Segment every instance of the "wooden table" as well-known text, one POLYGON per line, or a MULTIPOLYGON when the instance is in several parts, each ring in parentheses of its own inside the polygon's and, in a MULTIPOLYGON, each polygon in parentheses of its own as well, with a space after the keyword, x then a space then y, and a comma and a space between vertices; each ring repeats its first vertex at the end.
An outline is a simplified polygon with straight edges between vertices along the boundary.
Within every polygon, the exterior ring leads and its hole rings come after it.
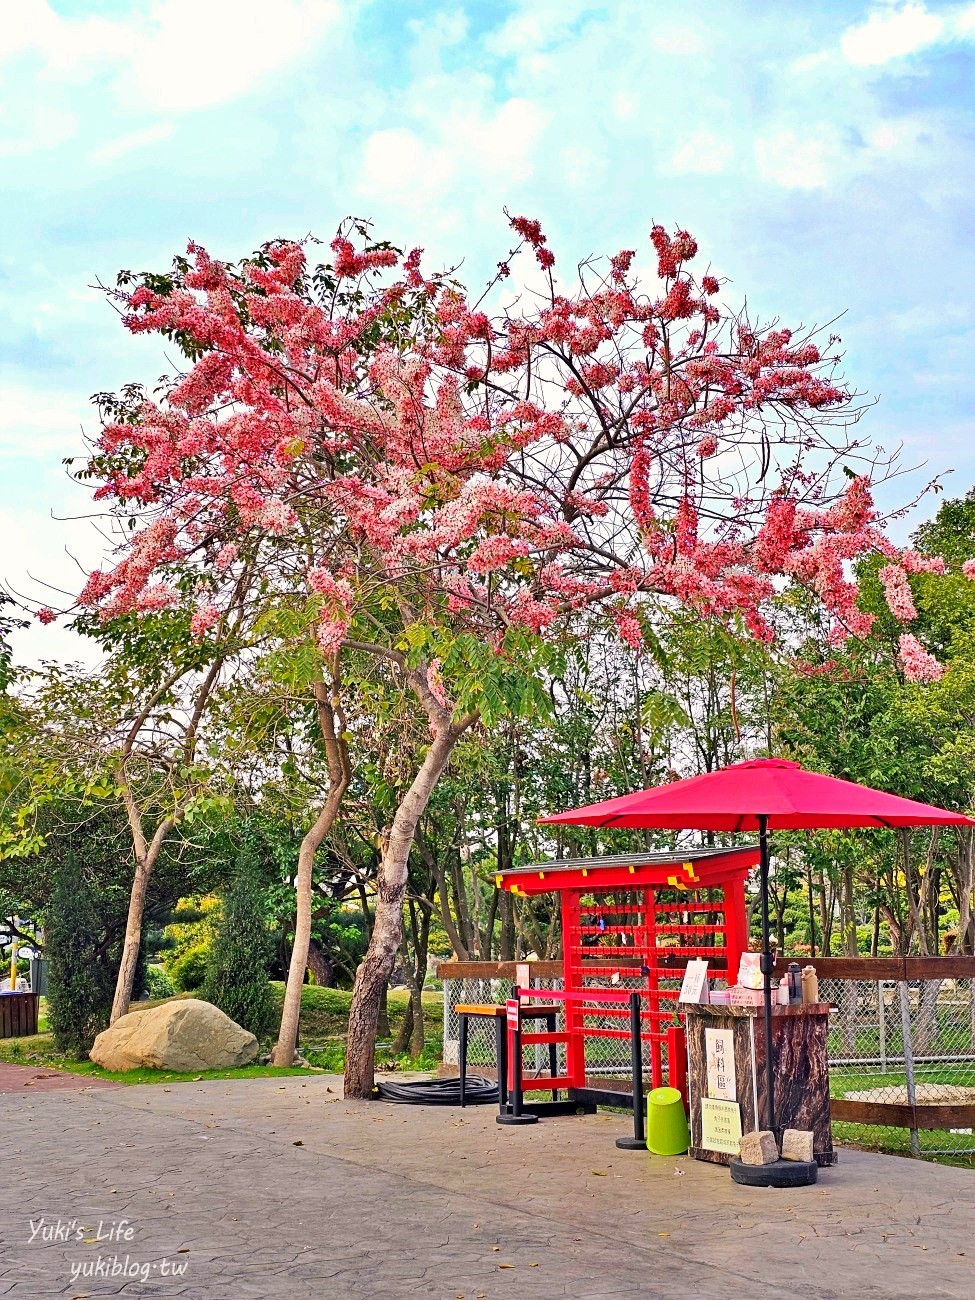
MULTIPOLYGON (((468 1045, 468 1022, 470 1018, 481 1018, 494 1020, 498 1074, 499 1104, 502 1109, 507 1103, 508 1047, 507 1041, 506 1018, 507 1009, 505 1004, 455 1004, 454 1011, 460 1017, 459 1038, 460 1104, 465 1107, 466 1078, 468 1045)), ((548 1031, 555 1032, 559 1007, 551 1004, 521 1005, 521 1020, 545 1020, 548 1031)), ((549 1044, 549 1052, 551 1072, 553 1076, 557 1073, 557 1049, 555 1044, 549 1044)))

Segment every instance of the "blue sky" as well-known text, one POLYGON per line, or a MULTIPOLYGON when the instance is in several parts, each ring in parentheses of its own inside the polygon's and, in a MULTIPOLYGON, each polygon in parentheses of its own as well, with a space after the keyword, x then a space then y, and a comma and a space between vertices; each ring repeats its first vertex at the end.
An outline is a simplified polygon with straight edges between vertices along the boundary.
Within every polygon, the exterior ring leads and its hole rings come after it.
MULTIPOLYGON (((0 31, 0 150, 5 196, 0 209, 0 577, 23 590, 30 574, 73 589, 80 585, 68 551, 83 563, 96 562, 102 545, 91 525, 50 517, 85 513, 85 495, 65 480, 60 458, 82 452, 81 431, 95 428, 88 396, 131 379, 150 380, 168 368, 156 341, 129 338, 92 285, 123 268, 159 267, 193 237, 219 256, 236 257, 274 236, 329 235, 346 212, 371 217, 382 234, 403 245, 423 244, 431 264, 464 259, 464 278, 479 283, 508 246, 502 207, 540 217, 563 264, 595 250, 641 247, 654 220, 691 228, 711 262, 757 313, 794 323, 826 320, 841 312, 849 380, 878 401, 864 425, 882 445, 906 444, 906 461, 928 463, 887 497, 905 499, 934 474, 953 469, 946 490, 960 495, 975 481, 970 370, 975 341, 975 206, 975 4, 720 1, 686 8, 656 0, 498 0, 448 4, 382 0, 19 0, 7 8, 0 31)), ((18 646, 29 656, 74 654, 69 633, 35 627, 18 646)))

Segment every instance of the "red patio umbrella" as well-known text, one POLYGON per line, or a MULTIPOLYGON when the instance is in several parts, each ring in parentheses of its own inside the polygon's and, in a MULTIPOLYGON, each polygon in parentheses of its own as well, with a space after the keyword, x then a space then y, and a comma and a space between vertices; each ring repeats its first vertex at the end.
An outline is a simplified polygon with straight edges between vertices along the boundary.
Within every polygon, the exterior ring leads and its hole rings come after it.
POLYGON ((809 771, 788 760, 775 758, 746 761, 712 772, 539 819, 543 822, 618 828, 694 829, 726 832, 757 831, 760 839, 760 892, 762 939, 761 968, 764 974, 765 1033, 768 1109, 767 1126, 775 1131, 771 1017, 771 978, 774 962, 770 949, 768 834, 770 830, 939 825, 975 825, 975 821, 963 815, 844 780, 809 771))

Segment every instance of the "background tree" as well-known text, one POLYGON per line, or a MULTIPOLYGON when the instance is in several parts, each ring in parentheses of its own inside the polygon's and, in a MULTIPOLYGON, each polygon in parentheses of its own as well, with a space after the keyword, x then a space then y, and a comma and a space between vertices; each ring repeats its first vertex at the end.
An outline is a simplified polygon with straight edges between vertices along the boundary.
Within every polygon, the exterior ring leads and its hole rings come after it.
POLYGON ((235 1021, 262 1041, 272 1032, 276 1017, 268 976, 272 947, 268 926, 265 901, 254 846, 245 839, 239 853, 236 874, 224 896, 215 939, 209 952, 206 975, 201 992, 203 999, 216 1005, 235 1021))
POLYGON ((107 927, 79 862, 73 854, 68 854, 55 870, 53 894, 46 914, 45 949, 49 964, 48 981, 48 1014, 56 1048, 73 1058, 86 1058, 97 1034, 109 1023, 115 963, 108 959, 118 955, 111 928, 107 927))

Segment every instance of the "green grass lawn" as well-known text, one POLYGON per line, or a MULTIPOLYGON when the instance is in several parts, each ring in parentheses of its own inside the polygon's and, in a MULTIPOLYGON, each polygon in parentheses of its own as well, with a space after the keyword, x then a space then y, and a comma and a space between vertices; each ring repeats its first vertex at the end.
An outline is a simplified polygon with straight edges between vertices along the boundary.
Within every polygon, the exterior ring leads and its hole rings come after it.
MULTIPOLYGON (((840 1098, 852 1092, 858 1092, 886 1087, 904 1087, 906 1082, 903 1068, 885 1072, 876 1069, 848 1066, 830 1066, 830 1091, 832 1096, 840 1098)), ((915 1079, 917 1083, 938 1083, 975 1089, 975 1061, 962 1062, 935 1062, 915 1065, 915 1079)))
MULTIPOLYGON (((76 1060, 59 1053, 49 1032, 42 999, 39 1033, 29 1037, 0 1040, 0 1060, 47 1070, 63 1070, 96 1078, 113 1080, 128 1085, 184 1082, 210 1079, 271 1077, 295 1075, 305 1072, 302 1067, 276 1067, 256 1065, 231 1069, 187 1073, 150 1069, 121 1072, 104 1070, 89 1060, 76 1060)), ((339 1073, 344 1069, 346 1032, 352 992, 306 985, 302 991, 302 1006, 299 1036, 301 1051, 313 1069, 339 1073)), ((381 1068, 435 1069, 442 1056, 441 994, 432 991, 423 996, 428 1043, 423 1055, 414 1061, 407 1053, 391 1059, 385 1043, 377 1047, 377 1062, 381 1068)), ((408 1002, 408 994, 392 991, 387 999, 392 1033, 400 1027, 408 1002)), ((284 982, 272 982, 272 990, 279 1007, 283 1002, 284 982)), ((139 1002, 133 1009, 142 1009, 161 1004, 156 1002, 139 1002)))

